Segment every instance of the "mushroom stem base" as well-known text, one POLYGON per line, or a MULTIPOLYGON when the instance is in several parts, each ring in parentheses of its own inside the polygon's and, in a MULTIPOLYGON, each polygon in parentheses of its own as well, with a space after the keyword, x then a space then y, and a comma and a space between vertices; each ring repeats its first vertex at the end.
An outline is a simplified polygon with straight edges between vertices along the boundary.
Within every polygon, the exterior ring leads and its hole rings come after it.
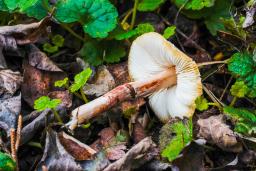
POLYGON ((176 84, 177 80, 175 66, 147 80, 138 81, 126 83, 115 88, 102 96, 97 98, 90 102, 78 107, 72 111, 72 116, 71 121, 66 125, 72 130, 76 128, 78 124, 80 124, 94 117, 99 116, 103 112, 120 103, 124 101, 134 99, 140 97, 144 97, 148 96, 157 91, 163 88, 166 88, 176 84))

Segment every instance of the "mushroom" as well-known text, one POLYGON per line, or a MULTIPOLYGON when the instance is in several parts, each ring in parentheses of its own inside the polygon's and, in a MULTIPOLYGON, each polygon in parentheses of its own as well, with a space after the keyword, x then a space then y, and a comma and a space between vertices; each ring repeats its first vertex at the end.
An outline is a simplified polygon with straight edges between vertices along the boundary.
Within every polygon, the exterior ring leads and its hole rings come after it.
POLYGON ((202 85, 199 70, 197 64, 189 57, 160 35, 160 34, 153 32, 142 34, 133 42, 130 51, 128 62, 128 68, 130 76, 134 82, 127 83, 119 86, 102 96, 92 101, 77 108, 72 111, 72 118, 68 125, 70 129, 74 129, 78 125, 92 118, 109 109, 118 103, 127 100, 139 97, 145 97, 149 96, 149 104, 159 119, 163 122, 167 122, 170 118, 175 117, 183 118, 184 117, 190 117, 193 115, 195 108, 195 99, 202 94, 202 85))

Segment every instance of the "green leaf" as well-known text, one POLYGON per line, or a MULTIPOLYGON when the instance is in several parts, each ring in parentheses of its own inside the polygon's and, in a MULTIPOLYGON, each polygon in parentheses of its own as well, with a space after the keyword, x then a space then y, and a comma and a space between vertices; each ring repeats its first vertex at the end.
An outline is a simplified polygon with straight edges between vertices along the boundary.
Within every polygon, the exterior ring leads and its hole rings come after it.
POLYGON ((47 9, 48 9, 50 5, 49 5, 48 1, 42 0, 38 0, 34 5, 23 11, 27 16, 36 18, 36 19, 40 20, 44 18, 46 15, 47 17, 47 11, 48 13, 47 9))
POLYGON ((180 8, 184 6, 184 9, 198 10, 202 10, 200 9, 207 7, 212 7, 214 4, 215 0, 172 0, 173 3, 180 8), (184 5, 185 3, 185 7, 184 5))
POLYGON ((207 99, 202 96, 200 96, 196 99, 195 104, 196 102, 196 109, 200 111, 202 111, 207 110, 209 106, 208 103, 207 99))
POLYGON ((92 65, 97 66, 105 62, 110 63, 112 63, 119 62, 121 58, 125 56, 126 54, 125 48, 123 47, 122 43, 112 40, 104 40, 100 41, 92 41, 86 42, 80 52, 81 58, 82 56, 84 60, 92 65))
POLYGON ((55 16, 59 21, 65 23, 80 22, 83 26, 84 31, 94 38, 102 38, 107 37, 109 31, 110 32, 111 31, 116 27, 118 14, 116 8, 107 0, 59 0, 56 7, 57 7, 56 11, 55 16))
POLYGON ((0 0, 0 11, 8 11, 8 9, 6 5, 3 0, 0 0))
POLYGON ((74 79, 74 83, 70 86, 70 90, 72 93, 75 92, 81 88, 85 85, 87 81, 90 77, 92 73, 92 70, 89 68, 88 68, 84 70, 83 71, 76 75, 75 75, 74 79))
POLYGON ((67 77, 62 80, 59 80, 54 83, 54 86, 57 87, 65 87, 63 86, 68 85, 68 81, 69 79, 67 77))
POLYGON ((58 51, 58 46, 54 46, 49 43, 44 43, 43 46, 43 50, 46 52, 50 53, 54 53, 58 51))
POLYGON ((246 84, 242 81, 236 81, 234 85, 233 84, 230 90, 231 94, 231 95, 236 97, 241 98, 246 97, 244 96, 248 93, 249 89, 246 84))
POLYGON ((52 99, 52 100, 47 96, 41 96, 41 97, 36 100, 35 99, 34 105, 34 109, 39 110, 37 111, 42 111, 46 109, 53 109, 57 107, 61 102, 61 100, 59 99, 52 99))
POLYGON ((63 38, 64 37, 58 34, 57 34, 53 37, 52 38, 52 43, 58 47, 62 47, 64 43, 65 39, 63 38))
POLYGON ((153 11, 157 9, 161 4, 165 2, 165 0, 142 0, 138 5, 138 11, 153 11))
POLYGON ((234 21, 236 20, 232 17, 230 18, 225 18, 227 19, 223 18, 222 21, 223 23, 225 28, 230 32, 235 35, 244 39, 246 39, 247 32, 244 30, 242 25, 244 21, 244 17, 240 17, 239 20, 240 21, 234 21))
POLYGON ((174 138, 172 138, 170 142, 161 153, 161 156, 164 157, 168 158, 169 161, 172 161, 178 157, 183 148, 191 142, 193 135, 192 120, 191 120, 186 124, 182 124, 184 123, 180 121, 175 123, 171 125, 169 129, 170 133, 176 134, 174 138))
POLYGON ((4 0, 4 2, 6 6, 10 11, 17 10, 17 9, 21 11, 23 11, 34 5, 36 3, 37 3, 38 0, 4 0))
POLYGON ((16 164, 15 162, 10 155, 0 152, 0 170, 3 171, 15 171, 16 169, 16 164))
POLYGON ((164 32, 163 37, 167 39, 168 39, 174 35, 175 34, 176 26, 170 26, 168 27, 164 30, 164 32))
POLYGON ((244 134, 249 134, 256 133, 256 114, 246 109, 230 107, 231 106, 227 106, 223 108, 223 110, 224 114, 230 117, 235 123, 235 131, 244 134))
POLYGON ((228 69, 238 80, 242 80, 249 88, 248 96, 251 97, 256 97, 256 63, 253 59, 252 55, 251 55, 247 53, 236 53, 234 54, 233 54, 228 62, 228 69))
POLYGON ((115 38, 117 40, 122 40, 130 38, 134 36, 138 36, 148 32, 152 32, 155 31, 154 26, 149 23, 142 23, 144 24, 139 24, 135 29, 122 33, 116 35, 115 38))

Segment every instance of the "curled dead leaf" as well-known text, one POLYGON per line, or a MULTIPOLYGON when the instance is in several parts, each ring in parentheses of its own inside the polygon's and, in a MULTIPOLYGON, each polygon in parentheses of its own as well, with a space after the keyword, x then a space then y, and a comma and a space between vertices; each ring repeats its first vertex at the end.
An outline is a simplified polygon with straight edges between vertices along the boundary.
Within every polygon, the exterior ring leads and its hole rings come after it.
POLYGON ((240 152, 242 149, 242 145, 237 141, 236 136, 233 131, 229 128, 229 126, 225 124, 224 120, 223 115, 218 115, 216 116, 212 116, 208 118, 204 119, 199 119, 197 122, 200 128, 198 135, 198 136, 203 138, 207 140, 210 143, 215 144, 222 149, 226 151, 236 152, 240 152))

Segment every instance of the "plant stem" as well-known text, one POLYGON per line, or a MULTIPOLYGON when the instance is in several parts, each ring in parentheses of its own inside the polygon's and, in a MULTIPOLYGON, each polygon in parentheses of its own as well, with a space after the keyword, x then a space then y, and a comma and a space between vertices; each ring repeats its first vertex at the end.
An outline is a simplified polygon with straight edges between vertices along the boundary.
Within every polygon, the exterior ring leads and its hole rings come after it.
MULTIPOLYGON (((73 94, 79 98, 79 99, 83 100, 82 96, 76 92, 73 92, 74 93, 73 94)), ((70 93, 71 92, 72 93, 71 91, 70 90, 70 89, 69 85, 67 84, 65 84, 65 88, 68 90, 69 90, 70 93)))
POLYGON ((231 102, 230 105, 231 107, 234 106, 235 102, 236 104, 237 98, 238 97, 234 97, 231 102))
POLYGON ((135 22, 136 18, 137 8, 139 1, 140 0, 134 0, 134 4, 132 18, 130 29, 133 29, 135 22))
POLYGON ((83 42, 85 42, 84 38, 79 35, 72 30, 68 25, 61 23, 59 24, 71 34, 75 37, 83 42))
POLYGON ((198 67, 209 65, 216 64, 224 64, 222 63, 226 64, 227 63, 229 59, 227 59, 223 61, 213 61, 200 63, 196 64, 198 65, 198 67))
POLYGON ((57 111, 53 108, 52 110, 55 118, 58 122, 62 124, 63 122, 57 111))
POLYGON ((121 25, 125 23, 128 18, 129 18, 133 11, 133 9, 132 9, 130 10, 129 10, 121 22, 121 25))
POLYGON ((81 86, 80 91, 81 95, 83 100, 84 100, 85 103, 88 103, 88 99, 86 97, 83 91, 83 88, 81 86))

